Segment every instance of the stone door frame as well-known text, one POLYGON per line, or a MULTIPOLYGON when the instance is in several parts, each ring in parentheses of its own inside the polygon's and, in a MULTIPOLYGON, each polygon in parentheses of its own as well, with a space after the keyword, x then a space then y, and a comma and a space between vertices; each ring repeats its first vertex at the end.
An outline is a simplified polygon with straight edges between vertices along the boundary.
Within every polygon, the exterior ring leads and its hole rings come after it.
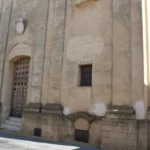
MULTIPOLYGON (((14 75, 14 68, 15 62, 22 58, 28 57, 30 58, 30 62, 29 75, 28 87, 27 91, 31 91, 30 90, 29 83, 30 82, 31 74, 30 75, 32 64, 31 66, 32 61, 31 56, 31 49, 29 45, 23 43, 19 43, 10 51, 9 55, 5 56, 5 64, 3 74, 2 91, 1 95, 2 107, 2 114, 1 121, 4 122, 10 115, 11 106, 12 94, 13 81, 14 75)), ((28 96, 30 93, 28 92, 27 99, 28 101, 28 96)))
POLYGON ((17 117, 21 118, 22 117, 22 113, 25 106, 27 100, 27 96, 28 82, 30 62, 30 57, 24 57, 22 58, 16 62, 15 63, 14 74, 13 83, 12 92, 11 107, 11 111, 10 116, 17 117))

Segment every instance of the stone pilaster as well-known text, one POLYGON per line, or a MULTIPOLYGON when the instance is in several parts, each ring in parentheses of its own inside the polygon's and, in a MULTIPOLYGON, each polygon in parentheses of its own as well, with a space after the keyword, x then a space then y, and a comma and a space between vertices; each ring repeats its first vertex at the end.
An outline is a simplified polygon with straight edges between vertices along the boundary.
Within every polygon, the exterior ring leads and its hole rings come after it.
POLYGON ((129 0, 119 1, 121 0, 114 0, 113 3, 113 87, 112 85, 113 91, 113 105, 130 105, 131 103, 131 48, 130 23, 130 5, 131 1, 129 0))
POLYGON ((0 106, 1 107, 0 110, 1 110, 0 113, 2 119, 2 93, 3 77, 5 61, 7 45, 8 39, 9 29, 11 17, 12 7, 12 0, 4 0, 3 2, 3 6, 2 4, 2 0, 0 2, 0 6, 2 6, 2 10, 0 10, 1 14, 0 23, 0 98, 1 96, 0 101, 1 105, 0 106))
POLYGON ((64 41, 65 25, 66 21, 65 16, 66 18, 66 0, 56 0, 58 1, 53 1, 54 3, 55 11, 53 21, 53 29, 51 49, 51 60, 50 71, 49 80, 48 103, 59 103, 60 101, 60 92, 62 76, 63 57, 64 49, 64 41))
POLYGON ((2 103, 0 101, 0 123, 1 125, 2 115, 2 103))
POLYGON ((37 12, 37 18, 36 35, 36 42, 33 58, 32 57, 33 61, 31 62, 33 62, 32 66, 33 70, 32 75, 32 83, 31 94, 31 98, 30 103, 36 103, 34 104, 41 103, 42 84, 43 76, 44 61, 45 45, 46 36, 47 24, 47 17, 48 13, 49 1, 47 0, 44 1, 40 1, 39 5, 37 6, 39 7, 37 12))
POLYGON ((12 0, 7 0, 3 2, 3 6, 1 14, 0 33, 0 86, 2 86, 2 83, 3 69, 4 64, 5 60, 4 62, 5 58, 5 54, 7 46, 7 42, 9 30, 10 20, 12 8, 12 0))
POLYGON ((55 10, 55 2, 54 0, 50 0, 49 5, 48 14, 47 29, 46 38, 45 53, 44 66, 43 77, 42 94, 42 104, 44 105, 48 102, 49 96, 49 84, 51 83, 49 83, 51 63, 52 55, 51 57, 52 51, 52 41, 54 28, 54 24, 55 10))
POLYGON ((131 58, 132 74, 132 78, 131 82, 132 86, 132 104, 134 104, 137 102, 135 101, 143 100, 144 102, 144 83, 143 70, 144 72, 143 65, 143 50, 142 27, 142 18, 141 5, 141 1, 138 1, 132 0, 131 5, 131 12, 130 16, 131 24, 131 49, 132 53, 131 58))

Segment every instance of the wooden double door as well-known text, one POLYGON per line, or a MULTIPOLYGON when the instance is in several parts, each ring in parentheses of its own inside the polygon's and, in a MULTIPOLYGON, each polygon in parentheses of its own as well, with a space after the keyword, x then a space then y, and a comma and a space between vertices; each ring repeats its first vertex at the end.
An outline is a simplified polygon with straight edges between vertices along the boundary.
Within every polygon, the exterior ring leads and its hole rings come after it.
POLYGON ((29 72, 30 58, 25 58, 21 59, 16 62, 15 63, 14 72, 14 76, 12 92, 11 111, 10 115, 14 117, 22 117, 23 110, 26 103, 27 97, 28 81, 29 76, 29 72))

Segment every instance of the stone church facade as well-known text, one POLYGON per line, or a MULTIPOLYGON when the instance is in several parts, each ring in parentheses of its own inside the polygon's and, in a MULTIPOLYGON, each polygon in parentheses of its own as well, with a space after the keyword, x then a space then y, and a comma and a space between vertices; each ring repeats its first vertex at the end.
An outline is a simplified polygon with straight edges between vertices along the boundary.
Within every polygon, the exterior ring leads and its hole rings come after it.
POLYGON ((150 145, 150 137, 149 108, 150 104, 149 93, 149 43, 148 45, 149 30, 148 26, 149 22, 148 9, 150 6, 148 0, 47 0, 0 0, 0 110, 1 124, 10 117, 22 118, 22 132, 29 135, 37 135, 55 141, 76 141, 87 142, 107 150, 117 149, 127 150, 148 149, 150 145))

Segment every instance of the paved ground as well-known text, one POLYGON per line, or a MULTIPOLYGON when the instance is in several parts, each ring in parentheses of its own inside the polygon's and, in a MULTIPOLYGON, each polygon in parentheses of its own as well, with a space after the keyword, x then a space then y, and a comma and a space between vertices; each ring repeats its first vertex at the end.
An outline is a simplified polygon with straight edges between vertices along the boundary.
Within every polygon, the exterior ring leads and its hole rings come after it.
POLYGON ((42 139, 37 137, 29 137, 21 135, 10 133, 2 131, 0 131, 0 150, 101 150, 97 148, 95 148, 86 144, 80 144, 64 143, 65 142, 59 143, 54 143, 50 142, 47 140, 42 139))

